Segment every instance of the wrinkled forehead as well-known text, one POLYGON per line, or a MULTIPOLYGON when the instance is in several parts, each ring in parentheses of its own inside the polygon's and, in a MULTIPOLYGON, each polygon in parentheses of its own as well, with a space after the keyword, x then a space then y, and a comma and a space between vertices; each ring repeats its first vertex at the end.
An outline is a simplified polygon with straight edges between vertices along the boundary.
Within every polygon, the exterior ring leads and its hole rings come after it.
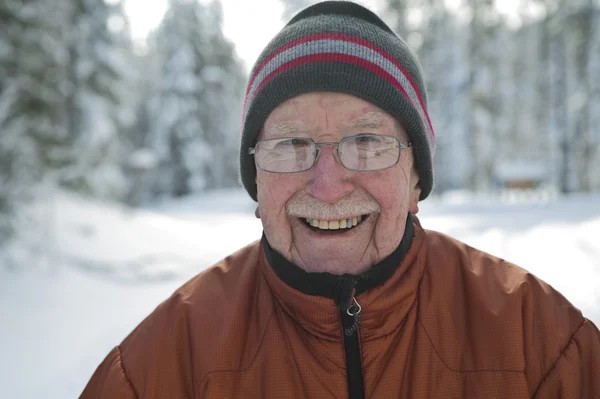
POLYGON ((281 137, 311 137, 321 134, 350 135, 364 133, 370 133, 390 135, 396 136, 403 140, 407 139, 407 134, 401 122, 376 106, 365 101, 349 95, 337 96, 327 98, 322 96, 301 95, 285 102, 276 107, 267 118, 259 134, 258 139, 281 137))

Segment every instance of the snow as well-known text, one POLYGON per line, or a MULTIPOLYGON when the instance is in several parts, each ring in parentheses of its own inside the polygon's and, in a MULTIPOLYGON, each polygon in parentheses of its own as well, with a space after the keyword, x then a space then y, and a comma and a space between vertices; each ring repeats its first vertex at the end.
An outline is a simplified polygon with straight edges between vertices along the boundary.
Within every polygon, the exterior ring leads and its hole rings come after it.
POLYGON ((135 169, 142 170, 148 170, 154 168, 158 163, 158 158, 156 154, 152 149, 148 148, 141 148, 134 151, 129 157, 128 162, 129 166, 135 169))
MULTIPOLYGON (((0 385, 6 398, 60 398, 77 397, 104 356, 162 301, 189 278, 242 246, 261 237, 262 227, 254 215, 255 205, 244 191, 236 189, 209 193, 177 201, 168 201, 143 210, 135 210, 81 198, 66 193, 54 193, 43 198, 41 209, 46 217, 40 233, 22 237, 0 253, 0 385)), ((441 198, 431 198, 420 204, 420 218, 424 227, 444 232, 479 248, 523 266, 558 289, 596 323, 600 324, 600 219, 600 194, 580 195, 537 203, 508 204, 491 197, 473 197, 466 193, 453 193, 441 198)))
POLYGON ((510 160, 512 161, 498 162, 495 169, 495 174, 497 178, 503 181, 525 179, 530 179, 539 181, 547 178, 549 174, 549 167, 542 162, 537 161, 515 160, 510 160))

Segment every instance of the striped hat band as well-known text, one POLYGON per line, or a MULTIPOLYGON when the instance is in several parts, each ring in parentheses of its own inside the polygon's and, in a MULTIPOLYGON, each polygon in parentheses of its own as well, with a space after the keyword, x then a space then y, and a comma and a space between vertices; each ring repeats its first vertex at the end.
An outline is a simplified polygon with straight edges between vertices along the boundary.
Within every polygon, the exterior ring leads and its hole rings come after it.
POLYGON ((307 63, 316 63, 326 61, 347 63, 359 66, 385 79, 399 91, 411 104, 417 111, 426 130, 426 134, 431 154, 435 152, 436 137, 420 91, 415 82, 398 61, 393 58, 382 49, 360 38, 340 33, 319 33, 300 38, 282 47, 268 57, 259 67, 251 78, 245 97, 243 116, 245 120, 248 113, 248 105, 254 100, 256 93, 276 75, 285 71, 307 63))

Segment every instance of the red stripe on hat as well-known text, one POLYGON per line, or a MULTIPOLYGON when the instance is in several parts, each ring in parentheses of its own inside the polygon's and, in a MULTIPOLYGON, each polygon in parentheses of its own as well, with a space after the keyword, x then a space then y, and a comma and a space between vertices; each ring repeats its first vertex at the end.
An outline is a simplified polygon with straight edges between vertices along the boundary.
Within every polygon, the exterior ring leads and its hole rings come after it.
MULTIPOLYGON (((393 57, 382 49, 363 39, 350 35, 339 33, 319 33, 297 39, 283 46, 274 52, 260 64, 248 85, 246 93, 246 98, 244 102, 244 109, 246 108, 247 98, 249 91, 261 70, 274 58, 281 53, 297 45, 311 41, 326 40, 341 40, 356 43, 366 47, 376 52, 389 61, 400 70, 407 79, 415 92, 428 123, 435 143, 436 138, 430 118, 424 103, 422 95, 416 83, 409 72, 393 57)), ((414 104, 407 95, 404 89, 400 86, 401 90, 407 97, 414 107, 414 104)), ((258 91, 265 84, 262 81, 256 91, 258 91)), ((387 75, 396 81, 394 77, 383 71, 387 75)), ((398 87, 398 85, 394 83, 394 86, 398 87)), ((281 69, 279 66, 276 71, 281 69)))
POLYGON ((385 79, 400 91, 411 104, 414 108, 414 104, 410 97, 400 83, 395 78, 382 68, 371 62, 361 57, 339 53, 319 53, 298 57, 282 65, 266 76, 257 88, 254 96, 256 96, 260 89, 274 77, 279 74, 298 66, 310 63, 317 62, 333 61, 334 62, 342 62, 359 66, 368 70, 385 79))

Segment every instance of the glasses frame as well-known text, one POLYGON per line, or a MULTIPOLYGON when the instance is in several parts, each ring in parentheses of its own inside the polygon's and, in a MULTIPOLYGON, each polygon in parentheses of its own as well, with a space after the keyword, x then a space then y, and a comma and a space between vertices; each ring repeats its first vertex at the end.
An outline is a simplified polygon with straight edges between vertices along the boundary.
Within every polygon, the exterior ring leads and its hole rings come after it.
POLYGON ((395 166, 399 162, 401 154, 401 150, 412 146, 412 142, 408 141, 401 142, 397 137, 387 135, 375 134, 361 134, 345 137, 337 142, 317 142, 310 138, 304 137, 281 137, 262 140, 257 141, 255 146, 248 149, 248 155, 256 155, 256 149, 260 143, 283 139, 288 140, 298 139, 310 141, 315 144, 315 158, 312 164, 309 168, 297 171, 284 172, 272 171, 261 168, 256 161, 256 156, 255 159, 255 164, 257 168, 270 173, 287 174, 304 172, 313 168, 317 162, 321 151, 320 150, 322 146, 334 146, 337 160, 345 169, 357 172, 371 172, 385 170, 395 166), (399 150, 397 159, 393 164, 384 168, 368 170, 348 168, 341 160, 339 149, 341 143, 346 140, 352 139, 366 136, 373 136, 391 138, 397 142, 399 150))

